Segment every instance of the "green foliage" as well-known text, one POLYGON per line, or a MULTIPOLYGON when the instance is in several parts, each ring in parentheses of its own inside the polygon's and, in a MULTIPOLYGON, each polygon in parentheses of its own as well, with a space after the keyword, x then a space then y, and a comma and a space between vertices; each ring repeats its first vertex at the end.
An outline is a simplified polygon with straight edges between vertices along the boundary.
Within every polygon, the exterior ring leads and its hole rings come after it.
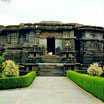
POLYGON ((3 52, 0 52, 0 77, 2 77, 2 73, 3 69, 2 68, 2 64, 4 60, 4 56, 3 52))
POLYGON ((0 54, 0 75, 2 72, 2 64, 4 60, 4 55, 1 51, 0 54))
POLYGON ((67 77, 74 81, 74 82, 87 91, 91 93, 95 96, 104 101, 104 78, 103 77, 91 76, 86 74, 82 74, 74 71, 67 71, 67 77))
POLYGON ((0 89, 5 89, 18 88, 26 87, 32 84, 33 81, 36 76, 36 72, 34 71, 32 71, 27 74, 23 76, 11 77, 0 78, 0 89))
POLYGON ((2 70, 2 75, 3 77, 14 76, 19 76, 19 69, 18 65, 15 64, 14 61, 10 60, 5 60, 7 61, 3 62, 2 66, 3 72, 2 70))
POLYGON ((0 66, 4 60, 4 54, 0 52, 0 66))

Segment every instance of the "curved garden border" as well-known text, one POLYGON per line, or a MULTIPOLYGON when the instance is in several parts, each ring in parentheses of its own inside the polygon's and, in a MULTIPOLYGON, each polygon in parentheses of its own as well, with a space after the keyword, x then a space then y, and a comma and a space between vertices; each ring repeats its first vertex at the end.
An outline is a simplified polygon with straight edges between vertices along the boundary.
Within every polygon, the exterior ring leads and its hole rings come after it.
POLYGON ((6 89, 17 88, 21 88, 26 87, 32 84, 32 83, 36 76, 36 72, 34 71, 32 71, 27 74, 22 76, 14 77, 10 77, 0 78, 0 89, 6 89))
POLYGON ((87 74, 83 74, 73 71, 69 70, 71 71, 67 71, 67 77, 71 79, 72 80, 81 87, 85 90, 89 92, 100 99, 104 101, 104 78, 103 77, 91 76, 87 74))

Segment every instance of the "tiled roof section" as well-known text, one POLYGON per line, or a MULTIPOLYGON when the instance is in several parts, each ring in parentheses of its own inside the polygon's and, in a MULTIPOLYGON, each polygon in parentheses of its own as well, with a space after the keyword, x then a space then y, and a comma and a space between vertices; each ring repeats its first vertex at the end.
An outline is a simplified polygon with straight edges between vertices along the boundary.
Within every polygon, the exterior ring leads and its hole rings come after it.
POLYGON ((68 23, 56 22, 42 22, 38 23, 34 23, 34 25, 38 25, 49 26, 73 26, 73 27, 82 25, 83 24, 73 23, 68 23))
POLYGON ((5 26, 1 25, 0 24, 0 28, 3 28, 5 26))
POLYGON ((0 34, 5 27, 2 25, 0 25, 0 34))
POLYGON ((104 33, 104 27, 96 26, 82 25, 84 26, 80 26, 76 29, 81 30, 87 30, 90 31, 88 30, 93 31, 103 31, 104 33))

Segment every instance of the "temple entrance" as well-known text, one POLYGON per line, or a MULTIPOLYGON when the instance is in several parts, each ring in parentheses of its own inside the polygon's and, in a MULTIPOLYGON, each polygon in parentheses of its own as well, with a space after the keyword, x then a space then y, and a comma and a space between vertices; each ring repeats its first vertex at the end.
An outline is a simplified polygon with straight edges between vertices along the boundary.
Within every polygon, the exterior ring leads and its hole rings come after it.
POLYGON ((53 37, 48 37, 47 40, 47 50, 48 54, 50 52, 52 52, 52 54, 55 54, 55 38, 53 37))

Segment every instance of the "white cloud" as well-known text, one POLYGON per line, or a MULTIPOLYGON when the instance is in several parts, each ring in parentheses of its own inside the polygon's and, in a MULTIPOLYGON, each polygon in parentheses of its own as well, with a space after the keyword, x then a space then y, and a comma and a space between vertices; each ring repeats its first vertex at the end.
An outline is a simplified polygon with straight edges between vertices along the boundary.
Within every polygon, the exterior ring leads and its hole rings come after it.
POLYGON ((14 16, 10 15, 0 15, 0 25, 5 25, 14 24, 18 24, 18 22, 16 18, 14 16))
POLYGON ((32 22, 32 23, 45 20, 57 20, 65 22, 77 22, 85 24, 95 25, 104 26, 103 22, 104 14, 104 1, 102 0, 10 0, 12 1, 8 3, 0 2, 0 24, 13 24, 23 22, 32 22))

